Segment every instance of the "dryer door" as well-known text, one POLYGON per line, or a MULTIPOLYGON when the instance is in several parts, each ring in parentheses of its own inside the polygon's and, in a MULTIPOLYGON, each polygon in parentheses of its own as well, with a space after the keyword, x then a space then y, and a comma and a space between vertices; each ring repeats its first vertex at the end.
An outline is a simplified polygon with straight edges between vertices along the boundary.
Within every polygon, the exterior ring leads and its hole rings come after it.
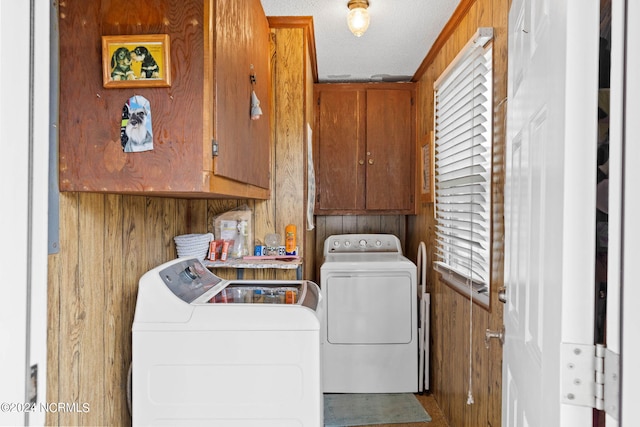
POLYGON ((356 274, 344 273, 335 273, 327 278, 324 291, 326 298, 327 341, 332 344, 404 344, 412 341, 412 300, 415 296, 411 284, 411 277, 409 272, 360 272, 356 274))

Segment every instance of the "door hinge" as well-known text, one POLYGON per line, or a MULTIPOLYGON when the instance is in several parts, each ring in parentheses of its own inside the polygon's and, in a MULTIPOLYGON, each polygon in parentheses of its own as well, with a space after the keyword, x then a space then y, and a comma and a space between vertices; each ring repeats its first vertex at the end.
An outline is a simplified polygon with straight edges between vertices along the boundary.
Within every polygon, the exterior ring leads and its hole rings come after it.
POLYGON ((219 155, 219 146, 218 141, 217 141, 214 139, 212 139, 212 156, 215 157, 219 155))
POLYGON ((35 364, 30 367, 30 376, 29 381, 27 384, 27 402, 35 404, 37 401, 37 394, 38 366, 39 365, 35 364))
POLYGON ((593 345, 562 343, 561 348, 562 403, 578 406, 585 406, 604 411, 617 421, 619 410, 619 355, 608 349, 602 344, 593 345))

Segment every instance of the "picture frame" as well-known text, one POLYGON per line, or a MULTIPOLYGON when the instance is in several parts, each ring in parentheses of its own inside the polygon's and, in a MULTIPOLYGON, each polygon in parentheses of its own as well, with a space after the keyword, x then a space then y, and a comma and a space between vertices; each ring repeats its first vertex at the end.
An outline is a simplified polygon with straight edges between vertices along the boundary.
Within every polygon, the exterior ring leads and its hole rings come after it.
POLYGON ((434 144, 433 131, 431 131, 428 137, 425 138, 420 146, 421 155, 420 170, 420 184, 421 192, 420 197, 421 201, 428 203, 433 203, 434 199, 434 144))
POLYGON ((102 53, 103 87, 108 88, 171 87, 170 39, 168 34, 145 34, 141 35, 128 35, 102 36, 102 53))

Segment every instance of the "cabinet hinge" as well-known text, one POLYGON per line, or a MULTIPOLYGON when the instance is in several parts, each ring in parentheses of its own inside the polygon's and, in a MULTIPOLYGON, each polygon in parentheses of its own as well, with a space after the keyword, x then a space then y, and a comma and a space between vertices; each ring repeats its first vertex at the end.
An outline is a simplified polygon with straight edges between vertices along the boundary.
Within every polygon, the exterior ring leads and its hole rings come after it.
POLYGON ((218 141, 217 141, 214 139, 212 139, 212 156, 215 157, 219 155, 219 148, 218 141))
POLYGON ((590 407, 604 411, 614 419, 618 420, 619 404, 619 355, 600 344, 594 345, 563 343, 561 349, 562 401, 565 404, 590 407))

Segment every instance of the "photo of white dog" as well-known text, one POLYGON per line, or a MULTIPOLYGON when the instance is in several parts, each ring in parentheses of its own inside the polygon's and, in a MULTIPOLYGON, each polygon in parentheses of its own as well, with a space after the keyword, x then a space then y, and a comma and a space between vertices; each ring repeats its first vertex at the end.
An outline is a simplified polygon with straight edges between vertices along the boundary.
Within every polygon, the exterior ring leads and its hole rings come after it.
POLYGON ((128 153, 133 152, 140 152, 153 150, 153 134, 152 130, 150 104, 143 96, 134 96, 127 101, 124 106, 122 111, 121 132, 120 134, 123 151, 128 153))

